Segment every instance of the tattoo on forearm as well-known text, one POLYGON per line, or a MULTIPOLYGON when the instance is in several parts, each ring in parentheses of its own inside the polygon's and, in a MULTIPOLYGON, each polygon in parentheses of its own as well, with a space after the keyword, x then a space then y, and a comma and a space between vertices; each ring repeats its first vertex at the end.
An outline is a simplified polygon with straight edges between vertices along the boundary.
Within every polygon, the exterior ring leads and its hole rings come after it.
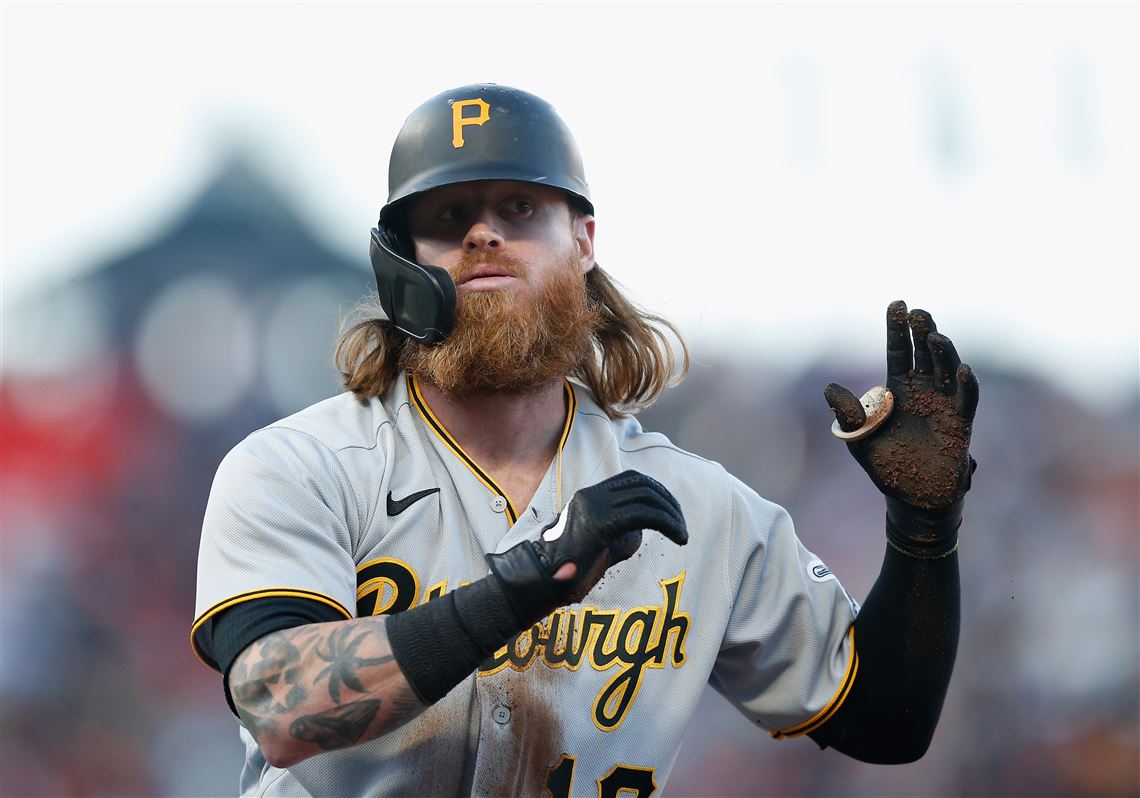
POLYGON ((390 696, 386 707, 387 713, 384 723, 385 728, 394 728, 417 716, 425 709, 425 705, 414 693, 409 687, 405 690, 396 692, 390 696))
POLYGON ((231 695, 238 706, 264 713, 279 714, 293 710, 308 696, 308 692, 302 685, 301 650, 284 635, 271 635, 254 644, 247 656, 239 658, 230 674, 231 695))
MULTIPOLYGON (((283 733, 285 720, 292 714, 295 718, 287 727, 293 739, 314 743, 325 751, 357 744, 380 714, 381 702, 361 677, 361 669, 395 662, 381 627, 369 624, 331 625, 320 624, 275 632, 253 643, 234 663, 229 674, 230 692, 243 723, 260 744, 263 735, 283 733), (303 704, 312 698, 314 710, 327 702, 317 685, 327 679, 327 696, 341 706, 299 716, 303 704), (342 704, 342 695, 347 691, 370 694, 368 699, 342 704), (378 656, 361 656, 361 650, 378 656)), ((406 684, 403 689, 387 690, 379 734, 401 725, 422 712, 425 707, 406 684)))
POLYGON ((314 677, 314 685, 327 675, 329 696, 335 701, 341 702, 340 688, 342 684, 359 693, 367 692, 356 672, 363 667, 385 664, 394 660, 391 655, 372 658, 365 658, 356 655, 356 651, 364 640, 370 636, 370 631, 347 627, 329 635, 324 650, 318 645, 316 655, 329 664, 314 677))
POLYGON ((377 699, 367 699, 354 702, 320 713, 302 716, 293 721, 290 727, 290 734, 296 739, 314 743, 326 751, 350 746, 358 742, 374 719, 382 703, 377 699))

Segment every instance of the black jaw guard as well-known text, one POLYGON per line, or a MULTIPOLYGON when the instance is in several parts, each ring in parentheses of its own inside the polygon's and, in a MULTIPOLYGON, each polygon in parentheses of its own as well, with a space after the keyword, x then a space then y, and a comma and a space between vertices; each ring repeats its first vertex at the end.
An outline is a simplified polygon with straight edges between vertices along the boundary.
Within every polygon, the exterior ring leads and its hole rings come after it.
POLYGON ((422 344, 431 345, 441 342, 455 325, 456 287, 448 272, 441 267, 420 265, 403 256, 399 242, 390 230, 383 226, 372 228, 369 255, 377 283, 380 303, 394 329, 422 344))

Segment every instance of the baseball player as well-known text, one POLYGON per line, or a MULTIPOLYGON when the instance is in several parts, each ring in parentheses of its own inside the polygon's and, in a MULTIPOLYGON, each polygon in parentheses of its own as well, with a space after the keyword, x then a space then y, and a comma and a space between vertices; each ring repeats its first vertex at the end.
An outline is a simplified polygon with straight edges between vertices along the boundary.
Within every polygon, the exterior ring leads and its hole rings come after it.
POLYGON ((392 149, 389 196, 370 244, 382 312, 344 332, 336 354, 348 391, 249 435, 219 465, 203 524, 192 646, 220 674, 247 751, 240 792, 260 796, 453 795, 650 796, 665 786, 685 727, 707 682, 777 739, 802 735, 868 762, 906 762, 922 756, 933 734, 952 669, 959 626, 957 534, 974 464, 968 449, 979 384, 927 313, 894 302, 887 310, 887 385, 860 400, 840 385, 827 386, 836 432, 887 499, 883 571, 861 608, 797 537, 788 514, 713 463, 641 428, 628 411, 653 401, 688 361, 683 343, 676 355, 663 331, 669 324, 633 306, 594 260, 594 211, 576 144, 551 106, 532 94, 497 85, 471 85, 432 98, 410 115, 392 149))

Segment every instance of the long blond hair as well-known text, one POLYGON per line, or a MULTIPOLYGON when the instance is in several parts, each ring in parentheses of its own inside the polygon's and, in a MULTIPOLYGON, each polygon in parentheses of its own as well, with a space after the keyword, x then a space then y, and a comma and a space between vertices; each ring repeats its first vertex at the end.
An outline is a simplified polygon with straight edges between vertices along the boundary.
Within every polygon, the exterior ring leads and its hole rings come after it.
MULTIPOLYGON (((618 286, 599 265, 586 274, 587 302, 601 311, 593 331, 591 352, 569 374, 586 385, 609 416, 618 417, 631 414, 653 403, 666 388, 681 381, 689 369, 688 348, 675 325, 661 317, 643 310, 624 296, 618 286), (679 362, 670 339, 669 334, 675 337, 680 356, 679 362)), ((355 317, 368 316, 353 323, 350 317, 337 342, 334 358, 345 388, 362 400, 385 394, 400 371, 400 354, 406 340, 390 331, 376 300, 357 306, 355 317)))

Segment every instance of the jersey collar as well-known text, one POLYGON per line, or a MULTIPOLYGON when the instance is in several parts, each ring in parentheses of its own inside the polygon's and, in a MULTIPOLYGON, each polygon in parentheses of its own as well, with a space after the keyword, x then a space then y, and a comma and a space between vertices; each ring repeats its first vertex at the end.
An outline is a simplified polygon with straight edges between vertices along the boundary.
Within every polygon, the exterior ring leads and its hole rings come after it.
MULTIPOLYGON (((435 415, 420 392, 414 374, 409 371, 406 375, 407 392, 412 403, 430 430, 476 477, 494 495, 502 497, 506 503, 505 513, 512 525, 517 521, 520 514, 518 509, 507 493, 462 447, 435 415)), ((564 378, 564 388, 566 415, 555 458, 557 486, 557 500, 558 510, 562 509, 562 458, 564 448, 569 438, 577 408, 577 398, 569 380, 564 378)))

